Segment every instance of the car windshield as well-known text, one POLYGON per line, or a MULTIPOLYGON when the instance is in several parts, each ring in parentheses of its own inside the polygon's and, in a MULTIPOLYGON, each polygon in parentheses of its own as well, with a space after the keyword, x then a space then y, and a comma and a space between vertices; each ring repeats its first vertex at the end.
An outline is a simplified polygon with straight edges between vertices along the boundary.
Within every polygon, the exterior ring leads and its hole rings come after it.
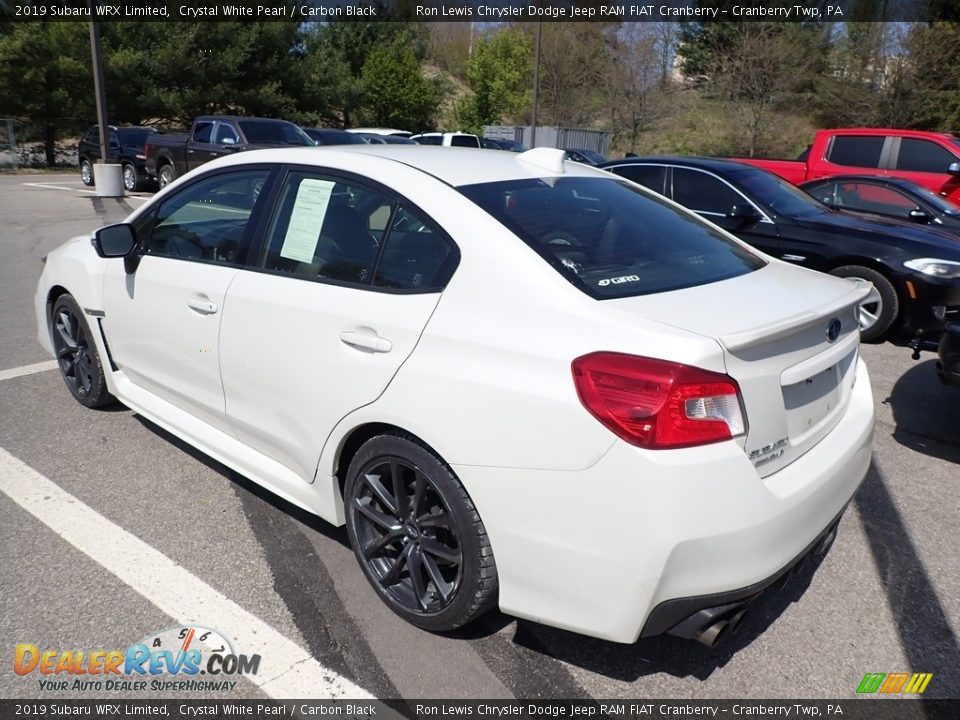
POLYGON ((774 214, 790 217, 798 217, 822 214, 830 211, 827 207, 806 193, 785 180, 771 173, 751 168, 730 174, 732 180, 774 214))
POLYGON ((517 180, 462 186, 459 191, 512 231, 576 287, 596 299, 620 298, 662 292, 711 283, 752 272, 766 264, 759 256, 690 213, 678 209, 664 199, 615 178, 573 177, 517 180))
POLYGON ((239 124, 249 144, 270 144, 308 146, 312 146, 316 144, 299 128, 291 123, 280 121, 240 121, 239 124))
POLYGON ((922 196, 928 202, 936 207, 940 211, 946 214, 953 215, 960 215, 960 207, 937 193, 927 188, 920 186, 915 186, 913 191, 922 196))

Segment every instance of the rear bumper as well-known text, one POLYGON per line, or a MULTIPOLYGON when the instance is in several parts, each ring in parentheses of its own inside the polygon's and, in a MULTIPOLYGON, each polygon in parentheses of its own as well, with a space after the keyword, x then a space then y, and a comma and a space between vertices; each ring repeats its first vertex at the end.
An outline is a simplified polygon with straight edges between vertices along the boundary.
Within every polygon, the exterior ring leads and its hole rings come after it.
POLYGON ((960 387, 960 319, 946 322, 939 341, 937 371, 941 381, 945 384, 960 387))
POLYGON ((667 451, 646 451, 619 441, 590 469, 569 472, 454 466, 484 520, 498 564, 501 610, 520 617, 616 642, 632 642, 644 635, 673 630, 668 620, 687 614, 653 610, 670 601, 719 595, 721 599, 749 597, 772 582, 831 527, 864 478, 871 460, 874 408, 868 373, 860 360, 857 379, 843 420, 811 450, 778 472, 761 479, 741 447, 732 441, 696 448, 667 451))

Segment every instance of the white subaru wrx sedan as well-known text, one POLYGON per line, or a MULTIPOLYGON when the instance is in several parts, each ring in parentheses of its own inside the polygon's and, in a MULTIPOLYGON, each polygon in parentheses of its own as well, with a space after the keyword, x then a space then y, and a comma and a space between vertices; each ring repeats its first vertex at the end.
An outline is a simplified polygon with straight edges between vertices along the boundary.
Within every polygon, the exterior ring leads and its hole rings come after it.
POLYGON ((539 149, 520 154, 450 148, 359 146, 341 150, 289 149, 254 151, 211 162, 164 189, 122 223, 70 241, 49 255, 34 299, 41 343, 57 358, 69 392, 88 408, 116 400, 283 498, 347 530, 360 567, 383 602, 409 622, 437 632, 461 626, 495 605, 516 616, 623 643, 664 631, 710 643, 739 620, 746 605, 807 556, 825 551, 870 462, 874 412, 868 374, 859 356, 856 308, 871 286, 804 270, 767 257, 659 195, 602 171, 562 160, 562 151, 539 149))

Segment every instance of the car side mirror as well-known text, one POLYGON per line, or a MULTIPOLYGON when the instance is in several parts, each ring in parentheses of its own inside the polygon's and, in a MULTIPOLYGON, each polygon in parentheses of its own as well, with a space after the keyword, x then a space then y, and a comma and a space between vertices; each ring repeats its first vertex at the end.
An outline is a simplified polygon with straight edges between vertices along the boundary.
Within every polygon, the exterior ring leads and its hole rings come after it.
POLYGON ((743 203, 732 206, 725 216, 731 220, 738 221, 741 225, 745 225, 757 222, 761 216, 755 207, 748 203, 743 203))
POLYGON ((954 162, 950 163, 947 169, 947 173, 953 175, 960 175, 960 162, 954 162))
POLYGON ((236 138, 230 137, 226 137, 221 140, 221 144, 225 147, 233 147, 237 145, 237 141, 236 138))
POLYGON ((136 244, 135 234, 132 225, 122 223, 101 228, 94 233, 93 244, 99 256, 103 258, 113 258, 129 256, 136 244))
POLYGON ((909 211, 908 216, 911 221, 919 223, 929 223, 932 219, 931 215, 921 208, 915 208, 909 211))

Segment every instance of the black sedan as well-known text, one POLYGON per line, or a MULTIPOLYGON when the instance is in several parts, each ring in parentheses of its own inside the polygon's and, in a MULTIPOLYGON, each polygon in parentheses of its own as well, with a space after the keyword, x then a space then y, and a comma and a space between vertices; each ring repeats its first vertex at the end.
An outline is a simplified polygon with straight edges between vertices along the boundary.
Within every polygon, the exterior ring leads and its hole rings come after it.
POLYGON ((331 128, 317 128, 309 127, 301 129, 318 145, 325 146, 330 145, 367 144, 367 140, 357 134, 347 132, 343 130, 331 128))
POLYGON ((960 308, 960 244, 953 236, 928 226, 873 216, 832 210, 789 183, 765 171, 734 162, 711 159, 655 157, 638 157, 606 162, 601 167, 669 197, 772 256, 837 276, 870 280, 878 291, 861 308, 862 339, 875 342, 887 337, 900 339, 939 333, 946 315, 960 308))
MULTIPOLYGON (((144 189, 153 183, 146 171, 144 148, 147 136, 155 132, 154 128, 141 126, 121 127, 110 126, 108 136, 108 151, 106 161, 110 163, 121 163, 124 188, 128 193, 144 189)), ((88 129, 78 145, 78 159, 81 179, 86 186, 94 186, 93 166, 101 157, 99 126, 95 125, 88 129)))
POLYGON ((934 192, 906 179, 878 176, 861 176, 851 175, 819 179, 803 183, 799 187, 819 201, 831 208, 876 214, 922 224, 928 224, 960 236, 960 207, 934 192))

